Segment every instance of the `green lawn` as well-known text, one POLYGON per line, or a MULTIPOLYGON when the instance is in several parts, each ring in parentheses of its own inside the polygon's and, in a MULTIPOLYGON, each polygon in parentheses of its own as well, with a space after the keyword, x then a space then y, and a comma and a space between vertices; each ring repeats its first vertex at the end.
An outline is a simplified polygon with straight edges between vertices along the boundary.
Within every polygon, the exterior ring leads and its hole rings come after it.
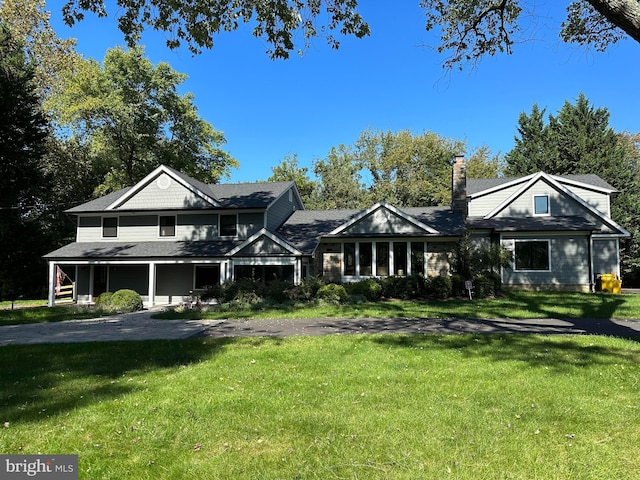
MULTIPOLYGON (((620 295, 548 292, 510 292, 501 298, 468 301, 468 299, 416 301, 391 301, 371 302, 348 305, 329 305, 301 304, 278 307, 237 308, 225 305, 201 311, 169 312, 156 314, 156 318, 197 318, 220 319, 269 318, 387 318, 393 317, 414 318, 426 317, 435 318, 620 318, 640 318, 640 295, 626 294, 620 295)), ((0 305, 0 325, 51 322, 100 316, 97 310, 73 305, 46 308, 36 304, 38 308, 26 308, 6 309, 6 302, 0 305)))
POLYGON ((341 336, 170 341, 1 347, 0 352, 0 448, 3 453, 79 453, 80 479, 405 479, 430 478, 481 479, 640 479, 640 345, 634 341, 595 336, 458 335, 353 335, 341 336))
POLYGON ((640 295, 628 294, 619 295, 557 292, 508 292, 501 298, 468 301, 468 299, 416 301, 392 301, 372 302, 350 305, 341 305, 308 306, 303 304, 278 308, 249 308, 240 310, 223 306, 210 309, 205 312, 190 311, 182 312, 169 312, 156 316, 160 318, 204 318, 215 319, 238 318, 330 318, 334 317, 355 318, 386 318, 393 317, 416 318, 424 317, 435 318, 625 318, 640 318, 640 295))

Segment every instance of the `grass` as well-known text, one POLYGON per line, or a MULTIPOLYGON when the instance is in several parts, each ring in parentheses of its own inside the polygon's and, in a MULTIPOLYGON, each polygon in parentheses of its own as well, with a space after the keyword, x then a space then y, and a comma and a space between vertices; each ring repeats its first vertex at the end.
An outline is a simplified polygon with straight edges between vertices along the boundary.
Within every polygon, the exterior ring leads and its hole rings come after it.
MULTIPOLYGON (((640 295, 628 294, 617 295, 556 292, 509 292, 500 298, 469 301, 465 299, 417 301, 385 301, 343 305, 298 304, 294 305, 245 308, 223 306, 201 311, 172 311, 156 314, 155 318, 175 319, 181 318, 234 319, 255 318, 259 319, 284 318, 488 318, 613 318, 621 319, 640 318, 640 295)), ((35 308, 24 308, 6 309, 6 302, 0 304, 0 325, 52 322, 101 316, 101 312, 93 309, 71 305, 46 308, 37 303, 35 308)))
POLYGON ((78 453, 81 479, 233 479, 240 478, 271 479, 399 479, 436 478, 565 479, 640 478, 639 408, 640 344, 630 340, 591 336, 459 335, 352 335, 344 336, 224 339, 0 347, 0 450, 4 453, 78 453))
POLYGON ((0 309, 0 326, 22 324, 56 322, 67 320, 82 319, 99 317, 103 314, 97 310, 75 305, 57 306, 49 308, 37 305, 33 307, 25 307, 13 309, 0 309))
POLYGON ((349 305, 309 305, 301 304, 293 306, 236 309, 224 308, 214 308, 204 312, 191 311, 179 312, 168 312, 158 315, 157 318, 206 318, 210 319, 249 318, 386 318, 394 317, 413 318, 600 318, 640 318, 640 295, 626 294, 619 295, 557 292, 507 292, 503 298, 475 300, 471 301, 465 299, 417 301, 393 301, 371 302, 349 305))

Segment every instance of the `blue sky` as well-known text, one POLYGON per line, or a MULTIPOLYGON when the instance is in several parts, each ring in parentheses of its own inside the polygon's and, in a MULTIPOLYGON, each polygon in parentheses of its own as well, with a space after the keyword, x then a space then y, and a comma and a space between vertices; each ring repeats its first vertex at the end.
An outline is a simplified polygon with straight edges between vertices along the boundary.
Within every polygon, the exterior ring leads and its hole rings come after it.
MULTIPOLYGON (((573 103, 582 91, 594 106, 609 108, 610 124, 616 131, 640 132, 640 98, 637 93, 640 76, 640 45, 628 39, 602 53, 577 46, 563 44, 557 35, 567 2, 537 0, 535 7, 540 16, 529 25, 524 35, 532 40, 514 46, 514 54, 485 58, 476 67, 447 73, 441 66, 447 56, 435 52, 438 36, 424 29, 424 15, 417 0, 375 1, 361 0, 360 12, 371 26, 372 35, 364 39, 341 38, 341 49, 333 50, 321 39, 316 39, 301 57, 294 54, 289 60, 270 60, 265 52, 267 46, 244 30, 217 36, 213 49, 194 57, 185 47, 174 52, 166 48, 163 34, 148 31, 142 38, 148 58, 155 63, 165 60, 174 70, 189 75, 180 91, 193 93, 200 116, 225 133, 227 140, 225 147, 241 164, 224 183, 265 180, 287 155, 297 154, 299 164, 312 170, 313 161, 326 156, 332 146, 353 144, 364 129, 410 130, 417 134, 429 130, 448 138, 466 141, 469 151, 486 145, 494 153, 506 154, 513 146, 520 112, 529 113, 534 102, 554 115, 567 100, 573 103)), ((62 22, 60 10, 61 0, 46 2, 52 12, 51 23, 60 38, 77 38, 77 51, 101 62, 107 49, 124 45, 123 37, 115 25, 113 2, 108 3, 109 19, 99 19, 88 13, 84 21, 68 29, 62 22)))

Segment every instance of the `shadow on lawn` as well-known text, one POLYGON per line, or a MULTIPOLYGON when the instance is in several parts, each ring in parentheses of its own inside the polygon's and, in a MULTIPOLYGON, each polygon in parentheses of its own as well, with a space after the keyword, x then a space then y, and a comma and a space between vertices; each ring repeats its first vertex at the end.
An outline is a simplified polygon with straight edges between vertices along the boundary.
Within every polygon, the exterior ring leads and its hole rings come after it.
POLYGON ((116 398, 144 387, 128 378, 135 379, 136 375, 156 369, 177 367, 201 361, 221 353, 233 339, 219 339, 211 342, 173 341, 62 344, 20 346, 0 348, 0 422, 35 422, 89 404, 116 398))
POLYGON ((640 360, 640 350, 636 349, 619 348, 612 346, 588 344, 573 337, 547 337, 536 335, 502 335, 437 335, 421 336, 411 335, 389 336, 374 336, 374 342, 387 346, 421 349, 426 352, 431 349, 457 350, 464 358, 485 357, 495 362, 510 361, 518 361, 532 367, 545 368, 557 373, 566 373, 578 368, 600 365, 629 364, 637 364, 640 360))

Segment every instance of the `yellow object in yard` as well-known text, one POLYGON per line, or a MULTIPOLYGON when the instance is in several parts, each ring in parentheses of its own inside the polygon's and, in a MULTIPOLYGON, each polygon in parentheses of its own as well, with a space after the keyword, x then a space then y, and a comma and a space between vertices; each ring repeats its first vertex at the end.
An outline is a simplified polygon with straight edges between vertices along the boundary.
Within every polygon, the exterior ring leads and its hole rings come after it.
POLYGON ((611 293, 618 294, 621 292, 621 287, 622 281, 618 279, 615 274, 611 273, 611 274, 600 274, 601 284, 601 290, 611 293))

